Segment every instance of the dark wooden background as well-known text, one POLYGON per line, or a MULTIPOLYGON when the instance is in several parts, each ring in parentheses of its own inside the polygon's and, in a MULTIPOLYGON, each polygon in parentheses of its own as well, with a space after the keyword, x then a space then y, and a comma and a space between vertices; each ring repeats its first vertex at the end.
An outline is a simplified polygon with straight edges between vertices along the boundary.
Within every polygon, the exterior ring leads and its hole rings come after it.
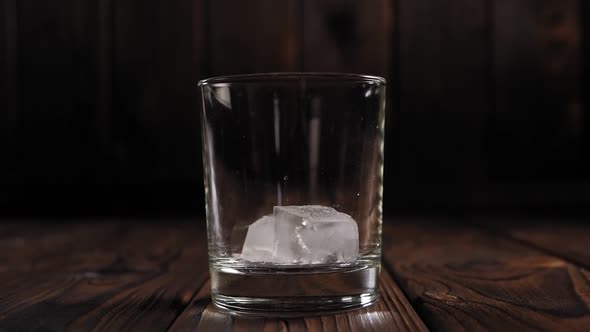
POLYGON ((213 75, 281 71, 324 71, 375 74, 388 78, 390 95, 387 119, 385 193, 386 213, 464 213, 587 214, 590 206, 590 124, 588 92, 590 5, 585 0, 458 0, 448 1, 384 0, 263 0, 249 1, 227 0, 54 0, 0 0, 0 215, 72 215, 201 214, 203 210, 202 170, 196 81, 213 75))

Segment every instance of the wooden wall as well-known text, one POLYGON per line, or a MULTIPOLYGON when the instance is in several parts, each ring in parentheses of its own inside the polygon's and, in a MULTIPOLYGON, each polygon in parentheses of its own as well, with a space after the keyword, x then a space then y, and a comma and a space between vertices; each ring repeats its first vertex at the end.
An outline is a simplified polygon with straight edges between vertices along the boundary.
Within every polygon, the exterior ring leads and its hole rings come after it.
POLYGON ((258 0, 254 1, 220 0, 119 0, 0 0, 0 100, 1 144, 0 187, 2 215, 190 214, 202 213, 202 174, 196 81, 208 76, 273 71, 321 71, 365 73, 387 77, 390 92, 386 139, 386 213, 585 213, 590 202, 588 87, 589 4, 582 0, 466 0, 440 1, 391 0, 258 0))

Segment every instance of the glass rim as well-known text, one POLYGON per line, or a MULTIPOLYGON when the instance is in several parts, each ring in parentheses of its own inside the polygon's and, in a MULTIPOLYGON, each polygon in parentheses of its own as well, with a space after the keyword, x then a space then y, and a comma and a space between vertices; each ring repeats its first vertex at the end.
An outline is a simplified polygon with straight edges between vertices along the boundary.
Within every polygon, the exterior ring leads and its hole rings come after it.
POLYGON ((296 81, 302 79, 313 80, 313 81, 365 83, 376 83, 386 85, 386 79, 382 77, 369 75, 349 73, 317 72, 277 72, 273 73, 261 73, 249 74, 227 75, 211 77, 199 81, 197 86, 201 87, 203 86, 224 84, 243 83, 255 83, 260 82, 264 83, 268 82, 289 81, 296 81))

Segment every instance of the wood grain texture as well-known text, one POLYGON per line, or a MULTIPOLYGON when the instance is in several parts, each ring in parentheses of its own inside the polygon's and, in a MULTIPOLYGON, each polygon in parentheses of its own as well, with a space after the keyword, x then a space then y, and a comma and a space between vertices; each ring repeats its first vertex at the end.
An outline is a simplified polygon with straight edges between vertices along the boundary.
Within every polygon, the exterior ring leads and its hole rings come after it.
POLYGON ((467 225, 457 225, 447 220, 424 221, 420 222, 397 219, 385 226, 386 241, 384 257, 408 298, 427 325, 434 330, 464 330, 468 331, 487 330, 554 330, 585 331, 590 325, 590 273, 557 257, 548 255, 510 240, 467 225))
POLYGON ((195 331, 199 325, 204 310, 211 302, 210 293, 211 295, 211 284, 209 279, 198 291, 191 300, 189 304, 181 313, 170 327, 169 332, 191 331, 195 331))
POLYGON ((294 318, 263 318, 236 316, 227 311, 218 308, 209 302, 209 284, 201 289, 190 304, 174 323, 170 330, 175 332, 188 331, 287 331, 428 331, 425 326, 395 283, 385 270, 381 275, 381 298, 372 306, 358 310, 350 311, 343 313, 294 318))
POLYGON ((99 221, 74 224, 0 223, 0 331, 37 330, 78 331, 82 330, 201 331, 426 331, 426 324, 433 330, 554 330, 585 331, 590 325, 590 272, 567 261, 586 263, 584 248, 588 231, 574 225, 531 228, 515 225, 510 234, 472 225, 454 224, 447 220, 408 220, 394 219, 384 226, 384 260, 394 277, 385 269, 381 276, 381 299, 368 308, 341 313, 297 318, 254 318, 233 315, 214 307, 210 301, 204 226, 194 221, 164 223, 99 221), (565 241, 580 243, 568 247, 565 241), (554 252, 565 260, 548 253, 554 252))
POLYGON ((394 176, 395 190, 387 194, 393 196, 392 202, 398 210, 413 207, 421 211, 459 208, 469 205, 486 181, 486 163, 485 144, 487 119, 491 102, 490 89, 491 85, 489 28, 487 2, 483 0, 459 0, 448 2, 438 2, 399 0, 397 6, 399 63, 397 72, 399 85, 399 90, 393 114, 393 127, 388 132, 394 136, 395 148, 400 152, 390 160, 398 167, 395 173, 389 172, 387 177, 394 176))
MULTIPOLYGON (((580 91, 581 73, 581 61, 580 57, 582 40, 579 7, 581 2, 576 0, 517 0, 499 0, 493 2, 494 52, 495 73, 496 111, 491 124, 493 128, 491 174, 497 181, 510 182, 523 182, 555 180, 577 182, 583 172, 582 161, 583 108, 580 91)), ((516 200, 523 197, 512 197, 516 200)))
POLYGON ((573 263, 582 266, 586 269, 590 269, 590 233, 586 224, 581 220, 537 219, 502 221, 486 219, 484 224, 496 231, 522 242, 528 244, 573 263))
POLYGON ((39 0, 1 0, 0 13, 0 148, 6 157, 0 167, 0 195, 7 198, 0 213, 32 214, 73 213, 98 215, 112 213, 198 213, 199 206, 192 203, 203 198, 197 97, 194 83, 205 76, 272 71, 346 71, 380 75, 388 78, 390 95, 385 150, 387 208, 401 210, 413 207, 412 211, 476 208, 483 202, 493 210, 512 208, 532 210, 550 201, 561 211, 588 203, 588 147, 590 143, 588 107, 588 4, 579 0, 457 0, 441 3, 394 0, 341 1, 331 0, 244 1, 222 0, 174 0, 163 4, 156 1, 60 0, 49 3, 39 0), (96 200, 82 199, 81 191, 96 196, 96 200), (55 194, 55 187, 66 188, 63 194, 55 194), (543 181, 553 181, 549 186, 539 186, 543 181), (24 209, 32 202, 38 209, 24 209))
POLYGON ((372 306, 359 310, 335 314, 310 317, 281 319, 239 317, 215 308, 210 301, 210 284, 207 280, 207 252, 203 226, 193 221, 166 224, 158 223, 124 223, 103 221, 74 224, 29 224, 5 223, 0 225, 0 326, 0 331, 27 330, 106 331, 121 330, 162 331, 169 327, 171 331, 208 331, 212 330, 231 331, 278 330, 309 331, 426 331, 424 325, 400 290, 386 271, 382 272, 381 289, 382 298, 372 306))
POLYGON ((0 258, 0 282, 4 290, 0 296, 0 331, 34 330, 106 331, 119 330, 161 331, 166 329, 187 305, 195 293, 207 279, 207 260, 205 237, 195 229, 202 229, 190 223, 169 225, 147 224, 124 225, 106 223, 100 224, 63 225, 54 230, 45 225, 21 225, 5 230, 10 234, 0 239, 3 254, 0 258), (16 259, 5 253, 10 251, 21 260, 16 259))
POLYGON ((267 0, 260 0, 252 2, 225 0, 210 1, 210 8, 209 15, 211 24, 209 40, 210 74, 214 76, 222 75, 287 71, 298 71, 300 67, 301 48, 300 43, 300 1, 292 0, 279 1, 267 0))

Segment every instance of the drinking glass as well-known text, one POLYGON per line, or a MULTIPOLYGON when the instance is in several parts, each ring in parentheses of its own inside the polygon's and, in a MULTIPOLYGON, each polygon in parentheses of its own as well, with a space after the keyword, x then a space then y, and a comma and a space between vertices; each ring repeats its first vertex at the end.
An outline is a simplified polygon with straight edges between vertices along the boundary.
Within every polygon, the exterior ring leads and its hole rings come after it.
POLYGON ((381 251, 384 123, 386 91, 384 78, 352 74, 314 73, 270 73, 209 78, 199 82, 203 104, 201 116, 209 259, 213 302, 219 307, 248 313, 293 314, 345 309, 366 306, 378 298, 381 251))

